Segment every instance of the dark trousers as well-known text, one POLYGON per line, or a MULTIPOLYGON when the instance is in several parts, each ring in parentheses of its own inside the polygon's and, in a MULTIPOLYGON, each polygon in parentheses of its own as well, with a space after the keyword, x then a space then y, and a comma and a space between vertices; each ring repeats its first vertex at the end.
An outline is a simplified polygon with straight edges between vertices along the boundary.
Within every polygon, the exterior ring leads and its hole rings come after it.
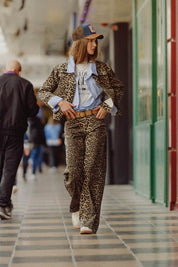
POLYGON ((93 230, 95 234, 99 225, 101 203, 104 189, 106 169, 106 128, 104 120, 96 119, 95 114, 88 117, 67 120, 65 123, 65 134, 66 156, 66 162, 67 164, 65 172, 65 186, 71 196, 70 212, 74 212, 79 211, 81 226, 86 226, 93 230))
POLYGON ((58 146, 48 146, 48 150, 49 162, 49 166, 52 167, 58 167, 59 163, 59 155, 60 147, 58 146))
POLYGON ((30 154, 28 155, 23 154, 22 162, 23 168, 23 178, 25 178, 27 172, 29 159, 30 158, 30 154))
POLYGON ((36 174, 36 171, 38 167, 38 169, 41 173, 42 168, 43 154, 43 146, 41 145, 35 144, 33 149, 32 149, 30 157, 31 157, 32 161, 32 174, 36 174))
POLYGON ((10 136, 0 135, 0 206, 4 207, 12 205, 11 204, 11 198, 12 190, 16 176, 17 171, 23 152, 23 135, 22 137, 16 136, 10 136))

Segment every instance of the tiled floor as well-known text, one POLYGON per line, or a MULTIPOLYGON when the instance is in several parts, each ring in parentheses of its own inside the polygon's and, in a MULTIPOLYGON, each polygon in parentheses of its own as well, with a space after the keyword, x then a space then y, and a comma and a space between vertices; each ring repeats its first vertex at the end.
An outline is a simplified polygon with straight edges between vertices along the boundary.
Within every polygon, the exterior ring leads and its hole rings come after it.
POLYGON ((37 180, 28 177, 26 184, 21 177, 21 170, 19 167, 18 176, 18 192, 12 196, 15 208, 13 212, 13 219, 8 221, 0 221, 0 267, 110 267, 136 267, 140 266, 149 267, 178 267, 178 212, 169 212, 166 208, 151 204, 149 200, 146 200, 135 194, 131 186, 112 185, 105 188, 100 227, 97 235, 80 235, 78 230, 72 228, 70 212, 68 212, 69 202, 69 197, 64 187, 63 180, 63 168, 59 168, 58 174, 48 174, 47 170, 42 174, 38 174, 37 180))

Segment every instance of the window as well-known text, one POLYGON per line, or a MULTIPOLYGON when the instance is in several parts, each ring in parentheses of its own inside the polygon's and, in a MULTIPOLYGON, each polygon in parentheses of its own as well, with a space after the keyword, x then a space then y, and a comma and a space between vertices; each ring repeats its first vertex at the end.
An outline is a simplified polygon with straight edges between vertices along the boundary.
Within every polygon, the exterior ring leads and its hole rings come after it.
POLYGON ((165 42, 164 37, 164 27, 165 27, 163 19, 164 17, 164 1, 157 1, 157 117, 159 118, 163 116, 163 102, 164 82, 164 46, 165 42))
POLYGON ((137 103, 138 105, 137 110, 137 121, 139 122, 151 120, 152 108, 152 27, 151 2, 152 1, 147 1, 139 11, 137 15, 138 35, 138 80, 137 103))

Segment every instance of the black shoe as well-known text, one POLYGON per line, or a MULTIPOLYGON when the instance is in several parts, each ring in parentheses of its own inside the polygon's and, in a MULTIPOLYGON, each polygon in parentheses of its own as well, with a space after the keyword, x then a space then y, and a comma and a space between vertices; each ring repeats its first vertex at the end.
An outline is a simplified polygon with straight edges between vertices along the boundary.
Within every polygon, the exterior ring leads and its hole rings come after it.
POLYGON ((5 220, 10 219, 11 219, 11 215, 8 215, 8 213, 11 214, 11 210, 10 213, 8 211, 12 208, 6 207, 0 207, 0 218, 3 219, 7 219, 5 220))

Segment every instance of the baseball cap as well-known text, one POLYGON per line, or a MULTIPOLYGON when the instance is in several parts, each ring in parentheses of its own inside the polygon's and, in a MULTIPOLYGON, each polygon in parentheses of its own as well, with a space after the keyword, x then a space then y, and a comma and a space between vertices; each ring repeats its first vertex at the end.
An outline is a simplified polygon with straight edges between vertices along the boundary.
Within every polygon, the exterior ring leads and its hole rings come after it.
POLYGON ((94 28, 91 24, 84 24, 79 26, 73 31, 72 36, 73 41, 75 41, 83 38, 90 39, 102 39, 105 37, 101 34, 97 34, 95 29, 94 28))

